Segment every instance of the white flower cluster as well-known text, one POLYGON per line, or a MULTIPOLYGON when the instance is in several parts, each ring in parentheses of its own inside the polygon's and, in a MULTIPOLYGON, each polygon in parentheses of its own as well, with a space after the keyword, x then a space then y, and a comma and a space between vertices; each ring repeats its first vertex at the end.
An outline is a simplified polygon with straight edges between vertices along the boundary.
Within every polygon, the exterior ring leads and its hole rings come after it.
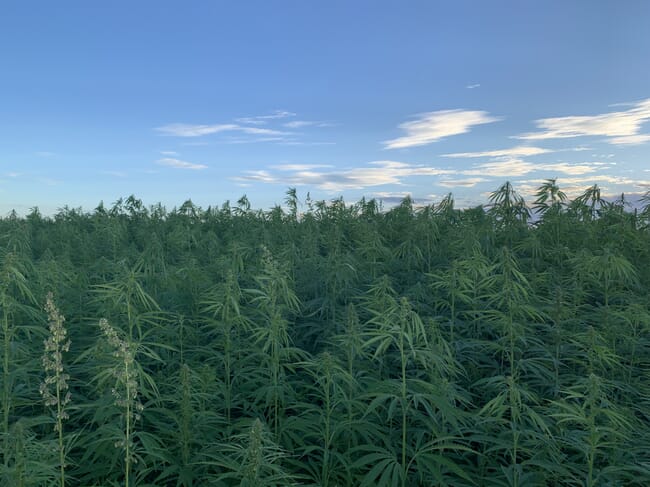
POLYGON ((54 304, 52 293, 48 293, 45 308, 49 321, 49 336, 44 342, 45 349, 42 361, 46 376, 39 389, 46 406, 57 406, 55 429, 58 431, 62 426, 62 422, 69 418, 65 408, 71 399, 68 383, 69 375, 64 373, 63 362, 63 353, 69 351, 70 340, 66 340, 67 332, 64 325, 65 319, 54 304))

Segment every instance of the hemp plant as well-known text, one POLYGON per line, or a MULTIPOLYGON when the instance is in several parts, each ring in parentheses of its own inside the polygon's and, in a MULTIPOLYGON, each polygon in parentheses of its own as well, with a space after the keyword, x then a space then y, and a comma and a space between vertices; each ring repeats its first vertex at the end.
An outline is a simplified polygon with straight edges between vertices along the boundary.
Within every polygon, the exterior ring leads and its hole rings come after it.
POLYGON ((26 348, 21 346, 19 339, 31 335, 32 331, 28 325, 21 323, 21 318, 32 313, 31 304, 37 302, 30 288, 28 278, 31 268, 30 263, 25 254, 28 244, 23 242, 18 236, 14 240, 10 234, 10 240, 6 247, 0 249, 0 345, 2 360, 0 399, 0 404, 2 411, 0 433, 2 440, 2 466, 6 469, 9 465, 9 452, 11 419, 15 412, 16 404, 25 398, 19 397, 15 385, 25 380, 25 376, 28 372, 28 367, 22 367, 28 355, 26 348))
POLYGON ((291 473, 286 470, 282 462, 287 457, 287 453, 273 441, 273 435, 265 424, 258 418, 254 418, 245 432, 232 437, 228 443, 219 446, 219 453, 215 455, 208 451, 206 464, 218 467, 221 472, 218 476, 216 485, 238 485, 242 487, 285 487, 297 485, 291 473))
POLYGON ((116 381, 112 393, 115 398, 115 405, 122 409, 124 424, 123 438, 116 442, 115 447, 124 449, 124 485, 130 487, 131 464, 135 462, 134 423, 139 420, 143 407, 138 397, 138 380, 139 376, 135 357, 136 353, 130 342, 121 338, 116 330, 110 325, 106 319, 101 319, 99 325, 108 343, 113 349, 113 356, 117 359, 113 371, 116 381))
POLYGON ((252 335, 256 344, 261 350, 261 358, 268 372, 268 386, 260 388, 259 398, 264 397, 268 411, 269 422, 274 435, 278 434, 284 413, 284 400, 288 387, 286 379, 286 372, 296 360, 305 353, 293 346, 289 331, 289 319, 299 313, 301 304, 293 289, 291 280, 287 271, 276 261, 268 250, 263 246, 262 265, 261 273, 254 277, 258 288, 245 290, 252 304, 257 307, 258 318, 253 321, 252 335))
POLYGON ((45 307, 49 322, 49 336, 44 342, 45 349, 42 361, 46 376, 39 389, 40 393, 44 400, 46 406, 56 408, 54 413, 55 423, 54 428, 58 435, 59 473, 59 483, 60 487, 65 487, 65 470, 66 448, 64 442, 64 432, 63 423, 69 417, 66 408, 71 399, 68 383, 69 375, 64 372, 63 361, 63 353, 68 353, 71 342, 67 338, 67 331, 64 325, 65 319, 54 303, 52 292, 47 294, 45 307))

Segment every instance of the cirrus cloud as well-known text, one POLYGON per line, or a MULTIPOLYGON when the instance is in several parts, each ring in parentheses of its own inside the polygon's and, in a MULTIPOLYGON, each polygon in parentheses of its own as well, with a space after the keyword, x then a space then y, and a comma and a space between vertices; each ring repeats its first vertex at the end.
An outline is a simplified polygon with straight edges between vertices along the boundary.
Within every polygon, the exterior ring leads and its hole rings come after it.
POLYGON ((323 170, 323 165, 282 165, 278 168, 283 174, 275 174, 265 170, 246 171, 243 175, 233 178, 239 182, 258 182, 289 185, 310 185, 329 192, 339 192, 344 190, 357 189, 387 185, 404 185, 404 179, 415 176, 434 176, 455 174, 456 171, 394 161, 385 160, 369 162, 366 166, 337 170, 323 170))
POLYGON ((318 121, 298 120, 294 120, 296 121, 287 122, 282 125, 285 127, 295 129, 307 127, 330 127, 334 125, 328 122, 318 121))
POLYGON ((265 128, 243 126, 236 124, 215 124, 211 125, 199 124, 193 124, 175 123, 159 127, 155 129, 163 135, 169 136, 186 137, 197 137, 214 134, 222 132, 237 132, 254 135, 287 135, 288 132, 265 128))
POLYGON ((281 119, 296 116, 296 114, 292 112, 285 110, 276 110, 272 113, 267 115, 261 115, 249 117, 242 117, 235 120, 240 123, 258 125, 267 123, 271 120, 281 119))
POLYGON ((393 149, 406 148, 430 144, 446 137, 466 133, 474 126, 498 121, 502 118, 490 116, 487 112, 455 109, 430 112, 420 114, 416 120, 411 121, 400 124, 399 128, 407 132, 404 136, 383 142, 386 149, 393 149))
POLYGON ((588 116, 570 116, 539 119, 534 122, 540 130, 536 132, 531 132, 518 135, 514 138, 528 140, 538 140, 562 138, 570 138, 582 136, 605 136, 610 144, 638 144, 650 141, 650 134, 640 134, 642 124, 650 121, 650 98, 631 104, 631 108, 627 110, 588 116))
POLYGON ((572 175, 581 175, 594 172, 601 166, 607 163, 597 162, 585 162, 574 164, 561 162, 555 163, 535 163, 515 158, 510 158, 503 160, 496 160, 476 165, 473 169, 462 171, 462 174, 470 175, 494 177, 503 177, 507 178, 523 176, 532 172, 542 171, 553 172, 572 175))
POLYGON ((197 164, 173 158, 163 158, 158 160, 157 159, 157 164, 177 169, 181 169, 200 170, 208 168, 208 166, 203 164, 197 164))
POLYGON ((495 157, 521 157, 532 156, 552 152, 552 150, 528 146, 519 146, 508 149, 476 152, 459 153, 443 154, 442 157, 459 158, 495 157))
POLYGON ((283 171, 301 171, 314 169, 325 168, 335 167, 329 164, 279 164, 272 166, 272 168, 283 171))
POLYGON ((455 180, 448 179, 442 180, 437 183, 440 187, 441 186, 449 188, 458 187, 474 187, 476 184, 487 181, 486 179, 482 178, 468 178, 464 179, 453 179, 455 180))

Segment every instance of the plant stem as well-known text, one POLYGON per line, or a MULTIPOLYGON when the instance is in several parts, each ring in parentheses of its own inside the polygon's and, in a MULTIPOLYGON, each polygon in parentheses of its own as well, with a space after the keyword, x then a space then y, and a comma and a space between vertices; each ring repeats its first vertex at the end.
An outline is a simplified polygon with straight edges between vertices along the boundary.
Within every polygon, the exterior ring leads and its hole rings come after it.
POLYGON ((9 376, 10 374, 9 365, 10 367, 10 361, 9 357, 11 348, 11 341, 10 328, 6 304, 6 298, 3 294, 3 337, 4 341, 3 374, 3 395, 2 399, 3 413, 3 429, 4 447, 3 452, 4 462, 4 466, 8 467, 9 418, 9 414, 11 406, 11 396, 9 376))

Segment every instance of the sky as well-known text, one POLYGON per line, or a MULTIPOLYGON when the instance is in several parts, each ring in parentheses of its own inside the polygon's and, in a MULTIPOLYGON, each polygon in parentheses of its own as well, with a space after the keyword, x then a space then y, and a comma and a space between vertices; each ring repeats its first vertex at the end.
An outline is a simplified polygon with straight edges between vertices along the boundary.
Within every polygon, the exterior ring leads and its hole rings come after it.
POLYGON ((361 197, 381 199, 387 207, 408 195, 418 204, 436 203, 451 191, 460 207, 486 202, 488 195, 507 180, 529 200, 543 180, 553 177, 570 197, 597 183, 605 194, 638 196, 650 190, 650 2, 643 0, 482 1, 284 0, 246 1, 62 1, 3 0, 0 6, 0 215, 14 209, 23 215, 36 206, 46 215, 66 206, 88 210, 133 194, 148 204, 163 203, 169 210, 189 199, 204 208, 247 196, 254 208, 268 209, 283 202, 287 189, 296 187, 299 199, 358 201, 361 197))

